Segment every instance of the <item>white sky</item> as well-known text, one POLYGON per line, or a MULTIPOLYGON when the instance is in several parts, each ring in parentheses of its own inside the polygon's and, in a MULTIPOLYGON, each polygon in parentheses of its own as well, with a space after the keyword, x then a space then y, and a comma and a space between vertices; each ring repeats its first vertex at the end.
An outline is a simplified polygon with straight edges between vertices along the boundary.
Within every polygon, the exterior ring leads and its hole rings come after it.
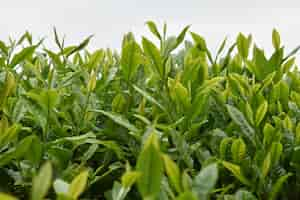
POLYGON ((267 51, 271 50, 271 36, 272 28, 276 27, 281 34, 281 39, 288 51, 300 44, 300 1, 294 0, 285 0, 283 1, 271 0, 172 0, 7 0, 1 0, 0 9, 0 39, 7 39, 9 35, 14 36, 18 36, 26 30, 30 31, 37 37, 41 37, 46 36, 52 40, 52 27, 56 26, 59 33, 67 35, 67 44, 77 44, 88 35, 94 34, 95 36, 90 45, 93 48, 109 47, 114 48, 120 48, 123 33, 133 31, 139 40, 141 35, 151 36, 145 25, 146 20, 152 20, 156 22, 161 26, 163 22, 167 22, 170 34, 177 34, 186 24, 191 24, 191 30, 200 34, 206 38, 209 47, 214 51, 226 35, 233 40, 238 32, 252 33, 256 42, 267 51))

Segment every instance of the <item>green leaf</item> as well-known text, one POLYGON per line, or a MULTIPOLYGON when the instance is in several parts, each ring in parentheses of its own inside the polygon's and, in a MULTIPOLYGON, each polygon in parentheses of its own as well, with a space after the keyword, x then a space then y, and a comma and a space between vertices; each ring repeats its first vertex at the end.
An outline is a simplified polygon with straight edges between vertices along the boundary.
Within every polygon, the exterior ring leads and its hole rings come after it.
POLYGON ((259 126, 261 122, 264 118, 267 112, 268 108, 268 103, 265 99, 259 106, 256 112, 255 121, 255 123, 257 127, 259 126))
POLYGON ((89 36, 82 42, 77 46, 73 48, 68 52, 66 53, 66 57, 68 57, 75 53, 76 52, 77 52, 83 49, 88 45, 90 41, 93 36, 94 35, 91 35, 89 36))
POLYGON ((272 34, 272 42, 273 46, 277 51, 280 47, 280 36, 277 30, 275 29, 273 29, 272 34))
POLYGON ((206 51, 207 49, 206 43, 205 39, 201 36, 193 32, 191 32, 191 35, 194 41, 197 45, 200 50, 202 51, 206 51))
POLYGON ((150 102, 159 107, 162 111, 166 112, 166 108, 160 104, 157 100, 153 98, 150 94, 136 86, 137 85, 133 85, 133 88, 144 97, 150 102))
POLYGON ((183 41, 185 37, 186 33, 190 27, 190 25, 189 25, 185 27, 181 32, 176 39, 176 42, 174 47, 172 48, 174 49, 178 47, 183 41))
POLYGON ((185 110, 185 109, 189 109, 190 105, 190 96, 186 87, 185 87, 177 80, 173 80, 175 79, 168 78, 168 86, 170 90, 170 95, 173 101, 175 102, 181 107, 185 110))
POLYGON ((287 56, 283 58, 282 62, 286 61, 288 59, 297 53, 300 49, 300 45, 298 46, 290 52, 287 56))
POLYGON ((196 196, 190 191, 186 191, 188 192, 181 193, 176 199, 177 200, 197 200, 196 196))
POLYGON ((69 187, 68 191, 68 195, 72 197, 74 199, 78 199, 81 194, 83 193, 86 187, 88 178, 88 172, 87 170, 82 172, 74 178, 69 187))
POLYGON ((27 153, 27 159, 31 161, 35 166, 39 166, 40 162, 42 158, 43 150, 43 145, 41 141, 38 136, 33 136, 32 140, 31 149, 30 147, 30 152, 27 153))
POLYGON ((34 200, 43 200, 47 193, 51 185, 52 175, 52 168, 50 162, 46 162, 41 168, 37 176, 34 177, 32 186, 31 199, 34 200))
POLYGON ((221 142, 219 147, 219 151, 221 159, 224 159, 225 160, 228 155, 228 153, 227 153, 230 146, 232 142, 232 138, 226 137, 224 138, 223 138, 221 142))
POLYGON ((144 52, 154 66, 156 70, 160 76, 162 78, 164 74, 164 70, 161 56, 159 50, 153 43, 144 37, 142 39, 142 44, 144 51, 144 52))
POLYGON ((239 139, 234 140, 231 147, 232 159, 233 157, 234 162, 239 163, 241 163, 245 157, 246 155, 246 145, 242 139, 243 138, 239 138, 239 139))
POLYGON ((126 104, 126 100, 124 96, 123 97, 122 93, 118 93, 120 94, 117 94, 114 98, 112 102, 112 111, 115 112, 119 112, 119 113, 123 111, 124 111, 126 104))
POLYGON ((11 95, 14 91, 16 87, 16 82, 14 74, 12 72, 8 71, 7 73, 6 71, 5 79, 5 83, 4 87, 0 91, 1 92, 0 95, 0 107, 2 103, 3 104, 7 97, 11 95))
POLYGON ((273 184, 269 197, 270 200, 275 200, 277 196, 280 192, 281 189, 283 185, 288 179, 288 178, 293 175, 290 173, 287 174, 282 176, 278 179, 277 180, 275 183, 276 184, 273 184))
POLYGON ((239 54, 243 57, 241 58, 247 59, 249 51, 250 45, 251 40, 250 37, 246 37, 241 33, 239 33, 237 37, 237 41, 236 41, 239 54))
POLYGON ((268 153, 263 162, 261 171, 262 173, 263 178, 265 178, 268 174, 271 167, 271 155, 272 154, 268 153))
POLYGON ((138 179, 139 177, 140 179, 141 173, 134 171, 126 171, 121 178, 122 184, 122 186, 126 188, 130 188, 138 179))
POLYGON ((55 27, 53 27, 54 37, 56 45, 58 46, 61 51, 63 48, 63 44, 60 43, 58 35, 55 27))
POLYGON ((36 91, 28 92, 27 91, 26 96, 35 101, 44 111, 46 113, 54 108, 59 102, 59 96, 57 90, 51 89, 49 90, 36 91))
POLYGON ((0 199, 3 200, 16 200, 18 199, 8 194, 2 193, 0 193, 0 199))
POLYGON ((128 41, 130 42, 126 42, 122 49, 121 58, 120 62, 123 75, 125 80, 128 81, 134 76, 138 68, 138 67, 142 61, 141 60, 141 50, 138 44, 134 41, 128 41))
POLYGON ((241 171, 240 166, 236 165, 226 161, 222 161, 222 165, 227 169, 242 183, 248 186, 252 185, 251 184, 249 180, 243 175, 241 171))
POLYGON ((167 154, 163 155, 165 170, 167 174, 170 181, 176 190, 177 192, 181 192, 181 179, 179 167, 176 164, 167 154))
POLYGON ((138 183, 138 188, 143 198, 154 198, 158 195, 160 191, 160 187, 162 179, 163 173, 163 162, 159 148, 158 144, 157 137, 153 132, 148 138, 138 158, 136 167, 137 171, 141 173, 141 177, 138 180, 137 185, 138 183))
POLYGON ((113 185, 112 191, 111 192, 112 200, 124 200, 126 196, 129 191, 129 188, 126 188, 122 187, 122 186, 119 182, 115 181, 113 185))
POLYGON ((211 192, 215 185, 217 181, 218 177, 218 171, 217 164, 215 163, 213 164, 211 164, 205 167, 200 171, 198 175, 196 175, 193 181, 193 191, 198 194, 199 198, 205 197, 211 192))
POLYGON ((130 131, 135 132, 133 133, 138 133, 139 131, 138 129, 125 118, 121 115, 116 113, 108 112, 107 112, 103 110, 91 110, 91 111, 100 113, 108 117, 116 123, 126 128, 130 131))
POLYGON ((283 151, 283 147, 281 143, 279 142, 273 142, 271 146, 270 155, 271 153, 271 162, 273 165, 277 165, 279 161, 283 151))
POLYGON ((62 67, 62 63, 60 59, 59 55, 47 49, 44 49, 44 50, 48 55, 51 59, 53 64, 54 64, 59 67, 62 67))
POLYGON ((0 40, 0 50, 2 51, 4 55, 8 55, 8 48, 4 42, 0 40))
POLYGON ((13 160, 16 159, 20 159, 25 156, 25 155, 28 151, 30 148, 32 142, 33 136, 27 136, 16 145, 16 147, 12 148, 5 152, 1 153, 0 158, 0 166, 3 166, 7 164, 13 160))
POLYGON ((105 55, 103 50, 98 50, 96 51, 91 55, 87 64, 87 68, 90 70, 92 69, 96 69, 100 63, 104 58, 105 55))
POLYGON ((248 139, 255 144, 254 138, 254 134, 255 134, 254 130, 250 125, 244 116, 243 113, 236 108, 230 105, 226 105, 227 107, 228 112, 233 121, 239 126, 241 130, 248 139))
POLYGON ((93 69, 90 75, 90 78, 87 85, 88 92, 91 92, 95 90, 97 81, 97 75, 95 71, 93 69))
POLYGON ((235 200, 257 200, 257 198, 251 193, 245 190, 242 189, 238 191, 235 193, 235 200))
POLYGON ((162 38, 157 28, 156 24, 152 21, 147 21, 146 23, 150 31, 151 31, 161 42, 162 38))
POLYGON ((228 38, 226 36, 225 38, 218 49, 217 54, 217 56, 221 54, 224 49, 225 46, 228 38))
POLYGON ((14 55, 11 61, 9 66, 12 68, 14 67, 21 62, 24 62, 27 58, 31 57, 37 47, 36 45, 28 47, 27 47, 23 49, 19 52, 14 55))

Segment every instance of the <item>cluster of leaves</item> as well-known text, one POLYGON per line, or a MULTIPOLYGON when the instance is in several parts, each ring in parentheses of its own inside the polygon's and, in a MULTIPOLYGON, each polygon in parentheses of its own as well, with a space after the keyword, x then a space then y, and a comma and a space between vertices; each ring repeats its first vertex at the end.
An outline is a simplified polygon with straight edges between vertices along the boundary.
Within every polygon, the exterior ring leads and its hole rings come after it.
POLYGON ((45 49, 42 41, 34 42, 31 35, 27 32, 18 40, 10 39, 7 43, 0 41, 0 200, 21 199, 41 200, 45 198, 62 200, 93 199, 122 200, 126 199, 179 200, 217 199, 221 200, 290 199, 298 199, 300 179, 297 175, 300 168, 300 73, 295 64, 295 54, 300 47, 285 55, 278 31, 273 30, 272 40, 275 51, 268 59, 263 50, 253 44, 251 35, 247 36, 240 33, 226 52, 226 38, 222 43, 214 57, 208 49, 203 37, 193 32, 189 33, 193 41, 184 40, 190 26, 185 27, 177 36, 167 36, 167 26, 164 24, 162 34, 153 21, 146 24, 158 41, 156 44, 143 36, 141 43, 137 42, 132 34, 128 33, 124 37, 120 54, 107 49, 101 49, 91 52, 86 49, 91 36, 78 45, 67 46, 54 29, 55 42, 58 50, 45 49), (178 51, 174 52, 180 45, 184 46, 178 51))

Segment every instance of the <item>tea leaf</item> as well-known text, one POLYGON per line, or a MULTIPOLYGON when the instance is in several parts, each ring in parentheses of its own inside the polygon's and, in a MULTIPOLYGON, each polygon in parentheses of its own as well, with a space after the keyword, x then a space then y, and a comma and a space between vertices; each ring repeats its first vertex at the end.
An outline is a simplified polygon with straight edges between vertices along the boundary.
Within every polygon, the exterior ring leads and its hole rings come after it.
POLYGON ((137 171, 141 173, 141 177, 138 180, 137 185, 138 183, 138 188, 143 198, 148 198, 152 197, 153 198, 157 196, 160 190, 160 186, 162 178, 163 172, 163 162, 160 151, 159 150, 157 144, 157 137, 153 132, 148 138, 143 148, 143 149, 138 158, 136 167, 137 171))
POLYGON ((88 171, 84 171, 82 172, 74 178, 69 187, 68 191, 68 195, 72 197, 74 199, 78 199, 78 197, 82 194, 86 187, 88 178, 88 171))
POLYGON ((162 59, 160 55, 160 53, 156 46, 150 41, 144 37, 142 39, 142 44, 144 51, 144 52, 146 55, 150 60, 153 64, 156 70, 160 76, 161 77, 163 77, 164 73, 163 65, 162 63, 162 59))
POLYGON ((275 200, 280 190, 283 185, 288 179, 288 178, 293 175, 291 173, 287 173, 289 174, 284 175, 277 179, 277 180, 272 188, 272 190, 271 190, 269 199, 271 200, 275 200))
POLYGON ((236 165, 226 161, 222 161, 222 165, 227 169, 242 183, 248 186, 252 185, 251 184, 247 178, 243 175, 241 171, 240 166, 236 165))
POLYGON ((178 167, 174 161, 169 158, 169 156, 165 155, 163 155, 165 169, 169 179, 172 184, 175 188, 177 192, 180 192, 181 190, 180 171, 178 167))
POLYGON ((156 24, 152 21, 147 21, 146 23, 150 31, 160 40, 162 40, 162 38, 157 28, 156 24))
POLYGON ((254 134, 255 134, 254 130, 247 121, 242 113, 236 108, 230 105, 226 105, 227 107, 228 112, 230 116, 237 125, 239 125, 239 126, 241 130, 248 139, 255 144, 254 139, 254 134))
POLYGON ((21 51, 14 55, 9 65, 12 68, 19 64, 20 62, 24 62, 27 58, 31 57, 35 50, 36 50, 37 46, 35 45, 33 46, 27 47, 21 50, 21 51))
POLYGON ((256 115, 255 120, 256 126, 260 126, 259 125, 264 118, 267 112, 268 107, 268 103, 267 101, 263 101, 258 108, 256 112, 256 115))
POLYGON ((137 128, 121 115, 116 113, 108 112, 101 110, 92 110, 93 112, 97 112, 102 114, 108 117, 116 123, 126 128, 130 131, 135 132, 133 133, 137 133, 140 131, 137 128))
POLYGON ((18 199, 10 195, 4 193, 0 193, 0 199, 3 200, 16 200, 18 199))
POLYGON ((43 200, 45 197, 51 185, 52 173, 52 168, 50 163, 48 162, 46 162, 41 168, 37 176, 33 178, 33 183, 31 195, 31 199, 34 200, 43 200))
POLYGON ((280 47, 280 36, 277 30, 275 29, 273 29, 272 36, 272 42, 273 46, 277 51, 280 47))
POLYGON ((193 190, 196 194, 197 192, 200 198, 201 197, 208 195, 214 187, 217 181, 218 177, 218 171, 217 164, 210 164, 201 170, 198 175, 195 176, 193 183, 193 190))

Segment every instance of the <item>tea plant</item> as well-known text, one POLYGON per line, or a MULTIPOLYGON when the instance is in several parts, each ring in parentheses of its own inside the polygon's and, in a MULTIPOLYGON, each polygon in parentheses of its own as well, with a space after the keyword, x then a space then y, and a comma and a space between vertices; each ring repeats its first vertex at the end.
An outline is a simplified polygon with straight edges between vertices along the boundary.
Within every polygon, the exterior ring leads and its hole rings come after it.
POLYGON ((48 199, 70 200, 75 199, 96 199, 119 200, 131 199, 182 200, 214 199, 223 200, 254 200, 297 199, 299 195, 300 145, 300 73, 295 63, 295 55, 300 47, 286 54, 277 31, 273 29, 272 40, 274 51, 270 58, 266 57, 265 52, 254 44, 251 35, 238 34, 235 43, 227 47, 227 40, 223 40, 215 56, 210 52, 203 37, 186 27, 176 36, 167 36, 167 26, 160 32, 154 22, 148 21, 147 26, 156 39, 158 43, 143 37, 141 42, 137 41, 132 33, 127 33, 124 37, 120 54, 109 49, 99 49, 93 52, 86 49, 92 35, 77 45, 66 46, 64 41, 54 29, 54 39, 57 49, 47 49, 43 44, 43 40, 35 41, 27 31, 19 40, 0 41, 0 177, 0 200, 27 199, 35 200, 48 199), (186 34, 191 34, 192 41, 185 40, 186 34))

